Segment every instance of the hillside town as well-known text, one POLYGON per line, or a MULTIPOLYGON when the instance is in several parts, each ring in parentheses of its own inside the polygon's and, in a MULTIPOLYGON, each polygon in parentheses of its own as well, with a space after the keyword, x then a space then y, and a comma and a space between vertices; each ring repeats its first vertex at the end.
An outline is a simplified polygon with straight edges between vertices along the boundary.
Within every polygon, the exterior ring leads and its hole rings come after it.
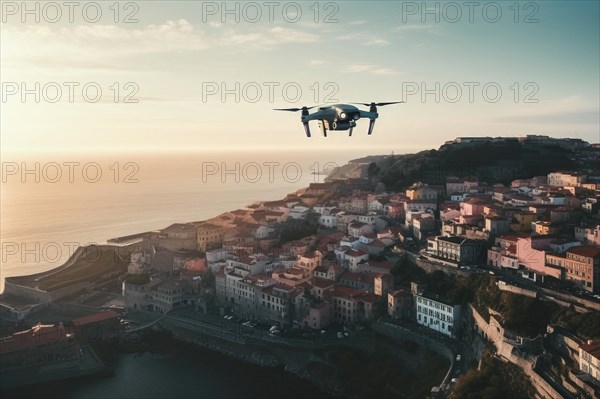
MULTIPOLYGON (((414 325, 459 348, 451 355, 453 365, 478 358, 466 352, 484 352, 485 343, 475 351, 475 336, 492 344, 496 355, 517 366, 531 379, 538 397, 593 397, 600 392, 600 342, 597 329, 591 337, 558 325, 548 325, 545 331, 528 334, 517 326, 511 329, 502 311, 442 292, 424 279, 402 271, 409 264, 429 274, 442 272, 455 278, 485 278, 496 290, 520 297, 544 301, 574 314, 596 314, 600 309, 600 172, 599 169, 556 170, 544 175, 512 179, 508 185, 471 176, 446 176, 444 185, 413 181, 402 192, 389 192, 372 173, 314 183, 280 200, 257 202, 207 220, 173 224, 161 230, 109 240, 109 244, 128 248, 130 255, 122 280, 122 303, 126 312, 160 316, 184 307, 198 314, 211 314, 229 322, 241 323, 249 329, 264 327, 275 342, 295 330, 325 333, 333 328, 333 337, 343 341, 354 328, 382 321, 391 326, 414 325), (554 373, 552 351, 567 371, 554 373)), ((432 390, 432 397, 448 395, 448 389, 467 368, 458 366, 439 390, 432 390)), ((17 319, 27 316, 5 304, 2 310, 17 319)), ((365 171, 375 169, 370 162, 358 165, 365 171)), ((598 160, 598 148, 589 153, 598 160)), ((7 292, 11 293, 11 280, 7 279, 7 292)), ((580 143, 563 142, 579 148, 580 143)), ((461 145, 459 138, 450 144, 461 145)))
MULTIPOLYGON (((453 339, 463 337, 461 313, 468 312, 464 304, 450 302, 421 284, 397 281, 393 268, 403 259, 408 258, 427 270, 491 275, 501 290, 533 298, 543 297, 581 312, 600 310, 600 176, 597 169, 585 170, 556 170, 546 175, 515 179, 506 185, 469 176, 449 176, 444 185, 432 185, 416 181, 402 192, 369 191, 374 182, 357 178, 313 184, 279 201, 258 202, 207 221, 171 225, 163 230, 144 236, 128 270, 130 274, 148 276, 141 285, 138 280, 123 282, 123 293, 127 309, 166 312, 183 304, 192 305, 255 325, 262 322, 277 332, 290 326, 321 331, 331 325, 345 326, 372 321, 384 316, 394 319, 409 320, 453 339)), ((600 341, 575 339, 572 350, 586 381, 596 388, 574 389, 579 393, 597 392, 599 377, 600 341)), ((520 343, 509 351, 503 343, 493 342, 508 359, 516 356, 512 351, 528 346, 520 336, 520 343)), ((546 394, 563 393, 560 388, 546 388, 546 394)), ((499 323, 493 316, 484 325, 499 323)))

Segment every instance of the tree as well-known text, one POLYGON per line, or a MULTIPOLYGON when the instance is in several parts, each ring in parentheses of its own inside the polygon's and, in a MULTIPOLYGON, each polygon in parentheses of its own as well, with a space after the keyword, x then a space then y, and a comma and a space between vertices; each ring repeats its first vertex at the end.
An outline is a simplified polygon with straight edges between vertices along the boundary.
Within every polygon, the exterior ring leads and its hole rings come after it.
POLYGON ((381 171, 379 167, 375 162, 371 162, 368 167, 367 172, 369 179, 372 179, 378 176, 380 172, 381 171))

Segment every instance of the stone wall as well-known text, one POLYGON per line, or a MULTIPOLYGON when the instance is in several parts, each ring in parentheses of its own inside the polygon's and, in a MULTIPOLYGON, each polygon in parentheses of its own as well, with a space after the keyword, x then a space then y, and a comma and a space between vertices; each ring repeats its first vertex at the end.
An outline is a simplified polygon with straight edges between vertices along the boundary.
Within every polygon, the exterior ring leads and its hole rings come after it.
POLYGON ((507 291, 518 295, 521 295, 533 298, 537 298, 537 292, 535 291, 519 287, 513 285, 505 284, 497 284, 498 288, 503 291, 507 291))
POLYGON ((444 380, 439 384, 442 385, 447 384, 450 380, 454 362, 454 352, 447 346, 440 342, 423 335, 418 334, 406 328, 390 323, 379 320, 371 324, 371 326, 375 331, 402 341, 410 341, 415 343, 435 352, 440 355, 447 358, 450 362, 450 366, 446 374, 444 380))
POLYGON ((540 336, 533 339, 528 339, 517 336, 502 327, 492 313, 489 323, 469 304, 468 308, 475 326, 480 334, 494 344, 498 354, 510 362, 518 366, 526 375, 530 377, 532 384, 536 390, 538 397, 545 398, 559 399, 564 397, 557 390, 536 371, 536 366, 539 356, 527 354, 539 352, 539 348, 542 343, 543 337, 540 336))

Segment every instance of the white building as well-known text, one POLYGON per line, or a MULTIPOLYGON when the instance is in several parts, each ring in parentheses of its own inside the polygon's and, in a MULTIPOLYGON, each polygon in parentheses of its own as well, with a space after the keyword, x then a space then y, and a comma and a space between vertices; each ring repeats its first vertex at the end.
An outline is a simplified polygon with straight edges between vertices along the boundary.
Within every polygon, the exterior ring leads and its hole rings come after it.
POLYGON ((600 245, 600 224, 590 227, 575 227, 575 238, 585 244, 592 245, 600 245))
POLYGON ((337 219, 336 215, 323 215, 319 217, 319 222, 320 226, 327 228, 336 228, 337 226, 337 219))
POLYGON ((417 319, 417 323, 433 330, 454 338, 459 329, 461 308, 460 305, 450 305, 443 302, 426 297, 422 295, 415 294, 415 302, 417 319))
POLYGON ((308 217, 309 208, 305 206, 299 205, 295 205, 290 211, 288 215, 289 217, 290 218, 298 220, 304 220, 308 217))
POLYGON ((375 199, 373 200, 368 202, 368 211, 371 212, 383 212, 384 204, 377 199, 375 199))
POLYGON ((130 262, 128 266, 128 274, 141 274, 145 272, 145 268, 144 266, 146 262, 146 258, 144 252, 139 252, 131 254, 130 258, 130 262))
POLYGON ((579 368, 584 372, 588 374, 597 381, 600 382, 600 340, 592 341, 588 339, 587 343, 580 345, 579 350, 579 368))
POLYGON ((548 173, 548 185, 553 186, 560 186, 558 187, 567 186, 579 186, 587 181, 587 175, 581 173, 568 171, 556 171, 558 172, 548 173))

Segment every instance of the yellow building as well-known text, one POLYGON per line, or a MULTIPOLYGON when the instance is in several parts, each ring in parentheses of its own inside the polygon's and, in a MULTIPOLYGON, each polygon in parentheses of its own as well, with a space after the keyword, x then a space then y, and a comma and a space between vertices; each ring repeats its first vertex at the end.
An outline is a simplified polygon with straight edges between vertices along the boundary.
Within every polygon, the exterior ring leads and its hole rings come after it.
POLYGON ((534 233, 537 235, 543 235, 556 234, 560 232, 560 227, 557 225, 551 222, 547 221, 539 221, 534 223, 534 228, 535 226, 534 233))
POLYGON ((513 221, 510 227, 512 231, 517 232, 530 232, 532 228, 532 224, 535 220, 536 215, 532 212, 516 212, 513 216, 513 221))
POLYGON ((205 252, 207 250, 219 248, 222 246, 223 238, 223 227, 210 223, 206 222, 202 222, 197 225, 197 236, 198 250, 205 252))

